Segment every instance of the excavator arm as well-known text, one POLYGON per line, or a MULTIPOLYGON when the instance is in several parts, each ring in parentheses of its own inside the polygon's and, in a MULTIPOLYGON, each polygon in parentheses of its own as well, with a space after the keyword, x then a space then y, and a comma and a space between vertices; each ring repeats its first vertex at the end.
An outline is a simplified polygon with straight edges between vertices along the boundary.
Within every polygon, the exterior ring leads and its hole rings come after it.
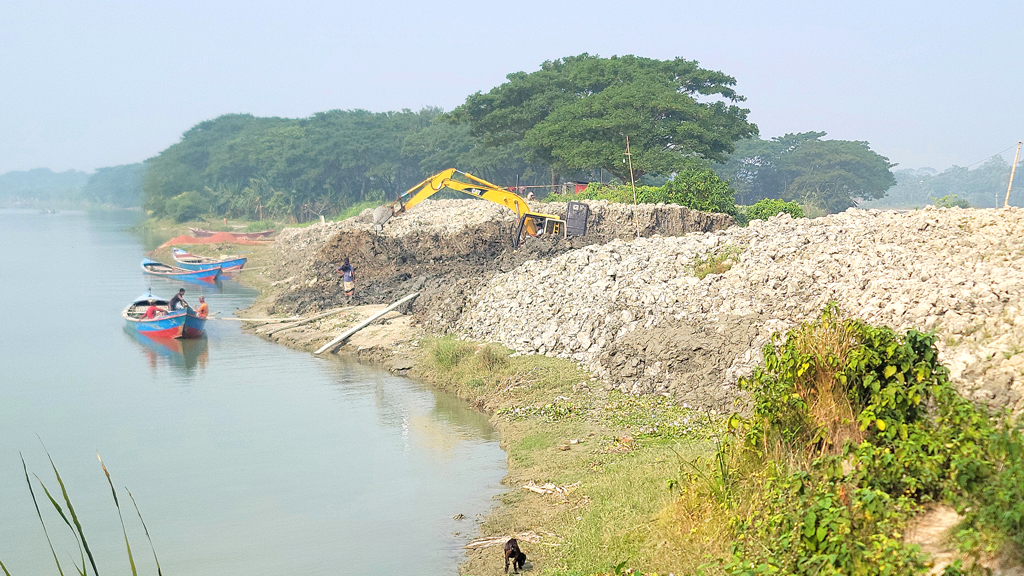
MULTIPOLYGON (((397 214, 408 210, 443 189, 447 188, 499 204, 513 211, 517 215, 518 223, 513 240, 514 245, 518 246, 520 237, 524 234, 535 237, 541 233, 565 235, 565 222, 556 216, 542 213, 532 212, 525 199, 514 193, 473 175, 450 168, 426 179, 399 196, 391 212, 397 214), (455 180, 456 174, 465 180, 455 180)), ((383 220, 377 224, 383 225, 383 220)), ((389 214, 384 221, 390 218, 389 214)))

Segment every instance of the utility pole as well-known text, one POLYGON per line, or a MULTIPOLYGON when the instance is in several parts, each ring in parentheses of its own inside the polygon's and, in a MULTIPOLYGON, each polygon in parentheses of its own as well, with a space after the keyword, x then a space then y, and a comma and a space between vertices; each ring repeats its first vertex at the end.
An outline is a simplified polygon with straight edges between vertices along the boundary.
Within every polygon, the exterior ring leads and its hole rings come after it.
POLYGON ((1004 203, 1004 208, 1009 208, 1009 199, 1012 188, 1015 172, 1016 167, 1018 162, 1021 149, 1021 143, 1023 142, 1019 141, 1016 151, 1013 164, 1012 163, 1011 173, 1005 200, 1004 203))
POLYGON ((626 149, 625 156, 627 157, 631 180, 631 183, 634 201, 634 212, 633 210, 636 237, 639 238, 639 226, 637 212, 637 198, 631 160, 631 155, 628 137, 628 134, 626 137, 626 149))

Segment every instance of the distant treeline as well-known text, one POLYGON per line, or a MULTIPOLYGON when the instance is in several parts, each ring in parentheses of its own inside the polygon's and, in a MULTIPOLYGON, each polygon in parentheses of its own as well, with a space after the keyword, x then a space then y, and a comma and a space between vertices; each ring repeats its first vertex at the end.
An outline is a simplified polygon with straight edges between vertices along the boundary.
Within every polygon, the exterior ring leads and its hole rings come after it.
MULTIPOLYGON (((144 177, 145 207, 155 215, 183 221, 209 214, 258 220, 283 219, 301 222, 334 215, 360 202, 390 200, 425 177, 452 166, 504 186, 554 184, 566 181, 629 182, 630 174, 625 155, 626 136, 630 138, 632 172, 640 184, 659 186, 682 175, 680 182, 700 182, 709 190, 727 189, 746 205, 767 197, 812 204, 824 211, 842 210, 862 199, 882 197, 894 182, 889 161, 871 150, 866 142, 822 140, 823 132, 790 135, 766 141, 757 138, 757 127, 746 119, 749 111, 739 105, 746 99, 734 91, 735 78, 680 58, 665 61, 629 56, 605 58, 585 54, 542 63, 539 71, 508 74, 507 81, 486 93, 478 92, 448 114, 437 108, 378 113, 361 110, 335 110, 300 119, 260 118, 239 113, 196 124, 178 142, 148 161, 144 177), (708 174, 719 183, 705 181, 708 174)), ((677 195, 707 205, 700 188, 677 190, 677 195)))
MULTIPOLYGON (((1012 165, 1001 156, 994 156, 976 168, 972 169, 954 166, 942 172, 930 168, 895 170, 896 184, 884 198, 864 204, 868 208, 907 208, 922 207, 929 204, 961 205, 968 204, 973 207, 986 208, 1001 207, 1004 202, 1012 165)), ((1024 173, 1018 164, 1014 189, 1009 202, 1018 206, 1024 203, 1024 173)))
POLYGON ((125 208, 142 206, 142 176, 145 166, 141 163, 96 169, 91 175, 81 171, 73 170, 58 173, 46 168, 10 172, 0 175, 0 206, 35 206, 39 205, 69 207, 108 207, 125 208))
POLYGON ((333 110, 302 119, 260 118, 245 114, 226 115, 197 125, 185 133, 180 141, 148 161, 144 179, 145 207, 155 214, 185 220, 206 213, 259 220, 274 218, 307 221, 323 215, 329 216, 359 201, 392 199, 427 176, 445 168, 456 167, 500 184, 533 184, 547 177, 544 166, 527 162, 515 145, 485 147, 469 133, 468 126, 439 121, 441 110, 429 108, 416 112, 408 111, 377 113, 360 110, 333 110))
POLYGON ((182 221, 208 216, 302 222, 336 215, 361 203, 388 201, 431 174, 451 166, 502 185, 553 185, 564 182, 628 183, 631 175, 624 147, 629 136, 632 174, 640 184, 660 187, 673 180, 673 197, 690 198, 697 205, 717 204, 728 196, 735 204, 752 205, 763 199, 798 202, 813 213, 837 212, 854 205, 922 206, 936 196, 957 194, 978 207, 995 203, 994 182, 1005 182, 1006 163, 996 159, 976 170, 952 169, 941 174, 910 171, 891 172, 894 165, 862 141, 824 140, 825 132, 809 132, 762 140, 734 88, 736 80, 724 73, 700 68, 697 62, 679 58, 664 61, 630 56, 603 58, 586 54, 544 62, 538 71, 509 73, 507 81, 487 92, 469 95, 464 103, 447 113, 438 108, 379 113, 362 110, 334 110, 296 119, 230 114, 196 124, 177 142, 143 164, 100 169, 94 174, 46 175, 71 184, 47 185, 32 193, 11 174, 12 187, 22 194, 6 192, 0 176, 0 198, 72 195, 76 189, 82 202, 117 206, 140 205, 154 215, 182 221))

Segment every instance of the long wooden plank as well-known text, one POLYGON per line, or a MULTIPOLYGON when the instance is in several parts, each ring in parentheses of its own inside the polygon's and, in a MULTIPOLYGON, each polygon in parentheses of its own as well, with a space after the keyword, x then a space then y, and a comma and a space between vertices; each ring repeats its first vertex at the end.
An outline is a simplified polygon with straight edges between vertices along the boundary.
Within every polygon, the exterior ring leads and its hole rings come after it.
POLYGON ((208 320, 220 320, 246 322, 267 323, 292 322, 303 318, 301 317, 273 318, 248 318, 228 317, 210 316, 208 320))
POLYGON ((327 344, 315 351, 314 354, 320 354, 326 351, 331 350, 346 339, 351 336, 394 309, 418 296, 420 292, 414 292, 394 303, 363 321, 345 332, 327 344))
POLYGON ((268 336, 278 332, 296 327, 333 315, 350 308, 351 307, 341 307, 296 322, 283 326, 278 327, 271 330, 266 333, 268 336))

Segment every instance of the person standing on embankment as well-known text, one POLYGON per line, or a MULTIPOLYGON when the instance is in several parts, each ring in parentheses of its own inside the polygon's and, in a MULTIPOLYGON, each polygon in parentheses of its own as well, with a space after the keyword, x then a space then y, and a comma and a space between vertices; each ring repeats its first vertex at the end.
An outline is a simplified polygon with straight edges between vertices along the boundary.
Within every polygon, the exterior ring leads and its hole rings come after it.
POLYGON ((342 266, 336 270, 343 275, 343 289, 346 297, 351 297, 354 293, 354 272, 356 268, 351 265, 348 257, 346 257, 342 266))

